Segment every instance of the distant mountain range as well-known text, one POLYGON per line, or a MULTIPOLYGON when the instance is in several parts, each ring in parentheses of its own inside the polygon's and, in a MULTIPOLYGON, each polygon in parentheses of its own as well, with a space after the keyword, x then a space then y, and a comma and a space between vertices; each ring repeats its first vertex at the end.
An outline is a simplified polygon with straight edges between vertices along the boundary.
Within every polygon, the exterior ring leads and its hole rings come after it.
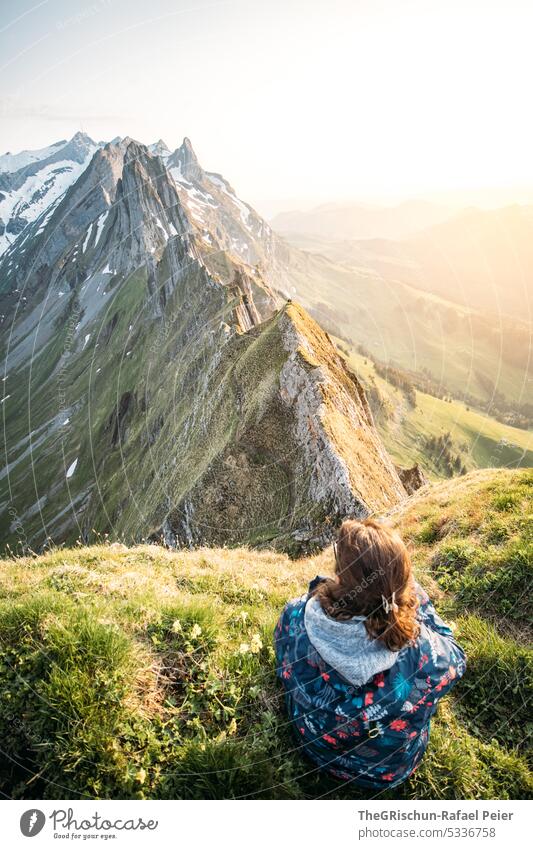
POLYGON ((391 280, 398 280, 480 312, 506 316, 528 321, 533 320, 533 207, 516 205, 495 209, 458 209, 415 199, 393 207, 325 205, 308 212, 289 212, 278 215, 272 221, 273 228, 298 247, 319 252, 334 260, 355 267, 366 267, 391 280))
POLYGON ((409 200, 394 206, 382 206, 367 204, 344 204, 336 203, 324 204, 307 211, 288 211, 277 214, 271 221, 273 229, 283 234, 315 236, 323 239, 340 240, 372 239, 376 238, 395 239, 402 238, 425 227, 442 222, 453 214, 453 207, 422 200, 409 200))
POLYGON ((515 205, 495 210, 467 209, 447 220, 426 228, 398 242, 393 243, 381 241, 359 245, 368 263, 414 285, 485 313, 512 317, 531 322, 533 318, 533 207, 515 205))

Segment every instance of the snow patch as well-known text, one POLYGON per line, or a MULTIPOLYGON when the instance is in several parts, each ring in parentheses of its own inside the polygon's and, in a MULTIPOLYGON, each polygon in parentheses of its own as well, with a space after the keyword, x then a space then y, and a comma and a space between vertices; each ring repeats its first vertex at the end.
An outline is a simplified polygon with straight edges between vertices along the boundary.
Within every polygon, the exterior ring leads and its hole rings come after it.
POLYGON ((98 218, 96 222, 96 234, 94 246, 98 244, 101 234, 103 230, 109 213, 109 209, 101 214, 98 218))
POLYGON ((82 247, 82 252, 84 253, 87 247, 91 234, 93 226, 93 222, 92 221, 89 227, 84 241, 82 247))
POLYGON ((24 150, 16 154, 6 153, 0 157, 0 173, 5 172, 15 172, 23 168, 32 163, 44 160, 58 151, 68 143, 65 139, 61 141, 40 149, 32 150, 24 150))

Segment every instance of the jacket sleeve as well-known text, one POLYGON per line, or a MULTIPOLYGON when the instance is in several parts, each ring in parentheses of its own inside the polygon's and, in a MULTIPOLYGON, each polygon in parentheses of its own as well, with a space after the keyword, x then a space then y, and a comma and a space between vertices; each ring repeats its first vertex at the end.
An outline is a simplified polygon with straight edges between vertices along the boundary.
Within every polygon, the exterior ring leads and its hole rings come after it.
POLYGON ((288 602, 283 609, 278 620, 274 633, 274 646, 276 658, 276 670, 278 677, 282 677, 283 660, 287 653, 288 645, 291 639, 294 639, 295 633, 295 616, 308 599, 310 593, 322 582, 328 580, 326 577, 317 575, 310 583, 308 588, 308 592, 299 598, 294 599, 288 602))
POLYGON ((419 601, 419 606, 417 614, 419 621, 424 623, 429 629, 445 636, 453 636, 452 630, 441 618, 436 611, 426 591, 417 583, 414 584, 419 601))
POLYGON ((433 713, 437 702, 452 689, 464 674, 466 667, 466 655, 463 649, 457 642, 450 627, 443 621, 436 611, 426 592, 417 585, 417 591, 420 601, 418 616, 421 626, 421 639, 425 660, 425 670, 431 683, 433 708, 429 713, 433 713))
POLYGON ((274 632, 274 645, 276 661, 276 675, 281 678, 285 677, 283 671, 288 661, 290 645, 294 638, 295 620, 295 616, 301 603, 301 599, 294 599, 286 604, 281 613, 274 632))

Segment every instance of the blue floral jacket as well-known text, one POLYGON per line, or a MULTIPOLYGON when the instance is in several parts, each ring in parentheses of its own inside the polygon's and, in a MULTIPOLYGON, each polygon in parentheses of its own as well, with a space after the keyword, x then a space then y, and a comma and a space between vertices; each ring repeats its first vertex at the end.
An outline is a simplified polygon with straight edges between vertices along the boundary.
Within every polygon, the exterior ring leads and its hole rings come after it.
MULTIPOLYGON (((304 611, 309 594, 287 603, 275 629, 276 669, 285 690, 287 709, 303 751, 321 768, 341 779, 366 787, 380 789, 401 783, 411 774, 421 760, 428 743, 431 717, 435 713, 438 701, 447 694, 464 673, 466 666, 465 653, 455 640, 451 630, 439 617, 424 590, 418 586, 420 634, 415 643, 402 649, 392 667, 375 675, 361 687, 353 686, 322 659, 308 639, 304 622, 304 611)), ((317 578, 309 584, 311 590, 321 578, 317 578)))

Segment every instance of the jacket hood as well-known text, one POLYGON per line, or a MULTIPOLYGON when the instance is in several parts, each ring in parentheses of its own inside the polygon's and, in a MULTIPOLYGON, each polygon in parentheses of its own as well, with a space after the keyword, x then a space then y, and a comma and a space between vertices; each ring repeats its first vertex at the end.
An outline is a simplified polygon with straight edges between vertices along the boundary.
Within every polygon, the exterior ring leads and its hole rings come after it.
POLYGON ((322 658, 351 684, 357 687, 362 686, 376 674, 391 668, 396 661, 399 653, 390 650, 381 642, 368 636, 364 623, 365 617, 356 617, 342 621, 331 618, 324 612, 318 599, 310 597, 305 605, 304 624, 310 642, 322 658))

